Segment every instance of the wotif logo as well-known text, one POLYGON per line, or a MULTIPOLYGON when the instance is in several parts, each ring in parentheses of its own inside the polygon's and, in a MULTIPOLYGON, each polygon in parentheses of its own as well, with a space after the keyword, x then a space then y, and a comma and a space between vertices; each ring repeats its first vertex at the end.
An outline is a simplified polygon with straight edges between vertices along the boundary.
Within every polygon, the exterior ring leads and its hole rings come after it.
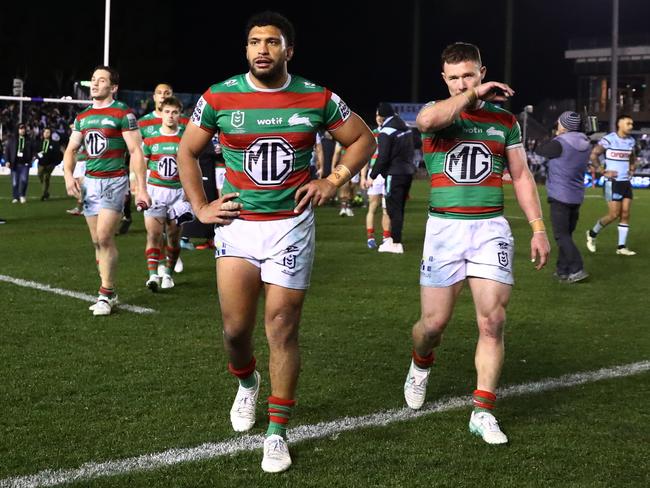
POLYGON ((257 119, 257 124, 260 125, 264 126, 275 125, 281 125, 283 121, 283 117, 271 117, 273 118, 263 119, 257 119))

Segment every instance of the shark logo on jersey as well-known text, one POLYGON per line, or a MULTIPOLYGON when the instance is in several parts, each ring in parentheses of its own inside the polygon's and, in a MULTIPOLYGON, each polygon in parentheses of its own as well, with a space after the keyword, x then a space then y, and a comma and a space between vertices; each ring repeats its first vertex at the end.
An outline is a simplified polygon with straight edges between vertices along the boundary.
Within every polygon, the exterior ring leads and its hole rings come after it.
POLYGON ((224 82, 223 85, 229 87, 236 85, 239 82, 235 79, 231 79, 224 82))
POLYGON ((314 127, 313 126, 311 122, 307 116, 301 116, 297 113, 295 113, 289 118, 288 122, 290 126, 293 126, 302 124, 306 125, 310 127, 314 127))
POLYGON ((103 118, 100 123, 103 125, 109 125, 113 127, 116 127, 116 125, 114 121, 110 119, 106 118, 103 118))
POLYGON ((236 128, 239 128, 243 126, 245 118, 245 113, 241 111, 237 110, 231 114, 231 125, 236 128))
POLYGON ((191 117, 191 121, 195 124, 200 126, 201 124, 202 112, 206 104, 205 98, 201 97, 197 102, 197 103, 191 117))
POLYGON ((504 138, 505 138, 504 132, 493 127, 489 127, 486 131, 486 134, 490 136, 498 136, 504 138))

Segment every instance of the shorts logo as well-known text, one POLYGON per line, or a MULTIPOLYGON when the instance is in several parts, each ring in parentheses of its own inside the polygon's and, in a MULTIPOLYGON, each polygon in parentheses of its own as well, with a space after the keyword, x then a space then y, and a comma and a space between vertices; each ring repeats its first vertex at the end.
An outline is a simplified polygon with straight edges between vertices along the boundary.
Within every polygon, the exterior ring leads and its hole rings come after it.
POLYGON ((497 254, 499 265, 503 267, 507 267, 509 263, 509 259, 507 251, 499 251, 497 254))
POLYGON ((444 172, 451 180, 457 184, 478 184, 485 180, 492 172, 493 167, 492 154, 487 145, 479 141, 461 141, 450 149, 445 156, 444 172))
POLYGON ((231 125, 236 128, 239 128, 243 126, 245 118, 245 113, 241 111, 237 110, 231 114, 231 125))
POLYGON ((222 256, 226 255, 226 244, 225 242, 217 241, 219 242, 215 242, 215 252, 216 256, 222 256))
POLYGON ((288 269, 292 270, 295 268, 296 260, 296 255, 291 255, 285 256, 283 259, 283 266, 288 269))

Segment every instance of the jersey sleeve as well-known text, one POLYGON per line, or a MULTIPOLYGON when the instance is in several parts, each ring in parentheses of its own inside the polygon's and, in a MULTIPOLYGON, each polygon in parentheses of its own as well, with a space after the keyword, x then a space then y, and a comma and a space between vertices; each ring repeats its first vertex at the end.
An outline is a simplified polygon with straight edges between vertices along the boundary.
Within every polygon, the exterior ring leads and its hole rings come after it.
POLYGON ((513 115, 513 123, 510 129, 507 133, 505 139, 505 150, 511 149, 522 146, 522 138, 521 129, 519 123, 513 115))
POLYGON ((80 120, 78 115, 74 120, 73 131, 80 132, 81 132, 81 125, 80 120))
POLYGON ((215 97, 215 93, 214 95, 209 88, 198 100, 191 117, 191 122, 195 125, 210 132, 215 132, 218 130, 217 119, 217 111, 211 102, 215 97))
POLYGON ((604 148, 605 149, 609 149, 611 146, 611 142, 607 137, 606 135, 599 140, 598 144, 604 148))
POLYGON ((122 132, 136 130, 138 130, 137 119, 135 115, 131 109, 126 109, 124 114, 120 120, 120 123, 122 132))
POLYGON ((327 90, 324 119, 327 131, 331 131, 334 130, 343 124, 350 116, 351 112, 347 104, 334 93, 327 90))
POLYGON ((145 159, 150 159, 151 157, 151 147, 147 142, 143 142, 142 147, 143 152, 145 159))

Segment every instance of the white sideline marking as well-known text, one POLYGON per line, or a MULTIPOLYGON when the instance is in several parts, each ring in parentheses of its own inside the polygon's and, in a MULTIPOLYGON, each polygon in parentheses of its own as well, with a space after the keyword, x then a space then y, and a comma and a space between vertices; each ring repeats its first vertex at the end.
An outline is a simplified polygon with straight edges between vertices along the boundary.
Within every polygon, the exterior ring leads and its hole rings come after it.
MULTIPOLYGON (((0 275, 0 280, 9 283, 19 286, 27 287, 60 295, 76 298, 88 302, 93 303, 97 301, 97 296, 89 295, 84 293, 53 287, 49 285, 27 280, 20 279, 5 275, 0 275)), ((140 314, 156 313, 156 310, 148 308, 125 304, 118 303, 117 307, 129 311, 140 314)))
MULTIPOLYGON (((174 448, 161 452, 123 459, 101 462, 88 462, 76 469, 54 470, 45 470, 32 475, 4 479, 0 481, 0 488, 31 488, 90 480, 96 478, 130 473, 136 471, 149 471, 181 463, 215 458, 260 449, 265 436, 261 435, 243 435, 218 443, 207 443, 191 448, 174 448)), ((427 403, 423 409, 416 411, 407 408, 395 409, 358 417, 348 417, 312 425, 303 425, 288 430, 288 441, 293 444, 307 440, 323 438, 339 433, 366 427, 382 426, 431 414, 468 406, 470 402, 471 396, 462 396, 443 399, 433 403, 427 403)), ((602 380, 634 375, 650 370, 650 360, 588 372, 564 375, 560 377, 506 387, 497 391, 500 397, 512 397, 569 387, 602 380)))

